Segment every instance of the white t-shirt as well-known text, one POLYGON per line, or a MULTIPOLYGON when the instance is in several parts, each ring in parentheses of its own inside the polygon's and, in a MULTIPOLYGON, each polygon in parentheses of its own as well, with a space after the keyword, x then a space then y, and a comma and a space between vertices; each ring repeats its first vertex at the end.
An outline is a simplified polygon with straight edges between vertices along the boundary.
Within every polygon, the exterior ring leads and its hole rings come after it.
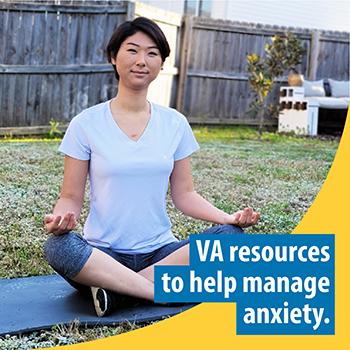
POLYGON ((91 191, 90 210, 84 229, 84 236, 92 245, 107 247, 117 252, 130 253, 143 253, 152 251, 166 244, 177 240, 170 231, 171 224, 166 211, 165 197, 167 193, 169 178, 175 161, 183 159, 191 154, 199 148, 186 118, 175 110, 151 103, 151 116, 148 124, 143 134, 135 143, 124 134, 115 121, 110 110, 110 100, 87 109, 75 117, 71 122, 58 150, 71 157, 81 160, 90 160, 89 174, 91 191))

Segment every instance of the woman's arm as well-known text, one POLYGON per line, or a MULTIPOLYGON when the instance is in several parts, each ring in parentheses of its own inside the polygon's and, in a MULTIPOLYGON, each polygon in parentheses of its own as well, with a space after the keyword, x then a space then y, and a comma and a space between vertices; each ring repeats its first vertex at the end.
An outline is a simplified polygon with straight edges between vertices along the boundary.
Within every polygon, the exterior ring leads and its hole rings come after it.
POLYGON ((250 207, 230 215, 215 207, 198 194, 196 192, 193 185, 190 166, 190 158, 188 157, 174 162, 174 168, 170 178, 171 194, 174 205, 185 214, 201 220, 222 224, 233 224, 242 227, 248 227, 256 224, 260 217, 260 213, 255 213, 250 207))
POLYGON ((80 215, 84 197, 85 188, 89 165, 89 161, 82 161, 65 155, 65 167, 62 188, 60 198, 54 208, 53 213, 45 216, 44 221, 47 231, 56 235, 63 234, 75 229, 77 220, 80 215))

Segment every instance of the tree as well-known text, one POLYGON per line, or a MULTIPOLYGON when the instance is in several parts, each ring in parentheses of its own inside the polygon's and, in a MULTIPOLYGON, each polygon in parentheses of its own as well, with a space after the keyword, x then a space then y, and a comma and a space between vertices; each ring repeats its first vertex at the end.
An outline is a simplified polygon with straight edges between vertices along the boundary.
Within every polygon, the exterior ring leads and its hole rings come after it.
POLYGON ((275 36, 271 39, 273 44, 266 44, 265 50, 267 58, 263 59, 259 56, 252 54, 247 56, 247 70, 250 74, 248 80, 255 93, 254 99, 250 106, 250 112, 258 116, 259 120, 258 137, 260 141, 262 132, 265 115, 270 115, 277 116, 279 112, 279 106, 275 107, 271 103, 268 107, 266 102, 268 95, 272 90, 278 77, 282 76, 286 72, 292 71, 297 73, 297 67, 301 62, 302 57, 306 50, 300 43, 300 39, 288 30, 283 37, 275 36))

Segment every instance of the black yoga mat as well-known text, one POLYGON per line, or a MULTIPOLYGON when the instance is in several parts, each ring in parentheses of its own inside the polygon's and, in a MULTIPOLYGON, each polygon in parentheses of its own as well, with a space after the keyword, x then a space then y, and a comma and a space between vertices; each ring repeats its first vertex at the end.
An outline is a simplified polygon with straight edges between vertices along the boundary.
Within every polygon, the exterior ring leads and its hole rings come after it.
POLYGON ((93 305, 92 299, 83 295, 68 284, 63 278, 58 275, 43 276, 5 280, 0 280, 0 335, 24 333, 52 328, 56 324, 67 324, 77 318, 81 324, 90 326, 99 325, 115 325, 126 320, 131 322, 140 323, 158 320, 175 315, 194 306, 196 304, 186 304, 182 306, 162 306, 151 303, 138 304, 137 306, 117 310, 107 317, 100 318, 96 316, 93 305))

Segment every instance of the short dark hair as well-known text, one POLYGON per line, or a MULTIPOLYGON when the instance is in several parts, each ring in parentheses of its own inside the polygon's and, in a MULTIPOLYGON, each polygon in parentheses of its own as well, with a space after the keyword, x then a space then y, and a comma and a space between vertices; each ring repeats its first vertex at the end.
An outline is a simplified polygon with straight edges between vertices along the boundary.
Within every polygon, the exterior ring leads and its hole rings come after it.
MULTIPOLYGON (((118 52, 122 43, 129 37, 133 35, 138 32, 142 32, 150 37, 154 41, 158 48, 160 52, 163 63, 170 53, 170 48, 166 38, 163 32, 157 24, 153 21, 147 18, 143 17, 138 17, 132 21, 128 21, 124 22, 119 26, 116 29, 113 33, 106 48, 108 61, 111 62, 111 57, 116 58, 118 52)), ((116 65, 113 65, 115 72, 116 77, 119 81, 119 75, 116 69, 116 65)))

